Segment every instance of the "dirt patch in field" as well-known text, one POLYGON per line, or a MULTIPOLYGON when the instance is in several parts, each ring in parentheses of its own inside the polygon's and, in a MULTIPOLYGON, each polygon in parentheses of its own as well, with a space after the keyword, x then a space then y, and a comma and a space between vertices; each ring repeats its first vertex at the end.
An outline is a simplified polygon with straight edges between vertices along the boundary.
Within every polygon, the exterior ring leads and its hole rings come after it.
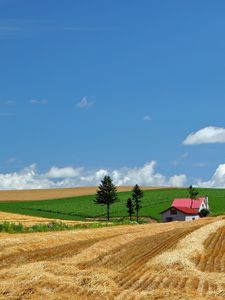
MULTIPOLYGON (((96 193, 97 187, 79 187, 75 188, 71 188, 53 189, 49 189, 27 190, 20 190, 0 191, 0 201, 22 201, 39 200, 54 199, 70 197, 88 195, 92 195, 96 193)), ((132 187, 130 186, 121 186, 117 188, 119 192, 127 191, 131 191, 132 187)), ((142 187, 143 190, 161 189, 167 187, 142 187)))

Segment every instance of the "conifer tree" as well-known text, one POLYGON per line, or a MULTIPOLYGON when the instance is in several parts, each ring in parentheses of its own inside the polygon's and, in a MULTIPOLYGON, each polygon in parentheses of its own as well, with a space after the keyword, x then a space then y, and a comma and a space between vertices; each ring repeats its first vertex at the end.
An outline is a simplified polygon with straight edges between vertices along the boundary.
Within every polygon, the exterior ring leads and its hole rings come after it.
POLYGON ((134 206, 133 202, 131 198, 128 198, 127 202, 127 206, 126 204, 128 210, 127 211, 129 215, 131 221, 131 218, 134 213, 134 206))
POLYGON ((199 192, 194 188, 193 187, 191 184, 188 189, 188 193, 190 198, 193 199, 193 200, 198 198, 198 196, 199 192))
POLYGON ((134 203, 134 207, 136 212, 136 220, 138 223, 139 219, 139 211, 141 208, 142 207, 141 202, 141 198, 142 198, 144 194, 143 192, 137 184, 133 187, 132 194, 132 199, 134 203))
POLYGON ((100 186, 99 184, 98 190, 96 194, 96 197, 94 201, 96 204, 105 205, 106 205, 107 211, 107 219, 109 222, 110 216, 109 212, 110 210, 110 205, 111 205, 118 200, 117 191, 115 186, 114 185, 110 176, 105 176, 102 180, 100 186))

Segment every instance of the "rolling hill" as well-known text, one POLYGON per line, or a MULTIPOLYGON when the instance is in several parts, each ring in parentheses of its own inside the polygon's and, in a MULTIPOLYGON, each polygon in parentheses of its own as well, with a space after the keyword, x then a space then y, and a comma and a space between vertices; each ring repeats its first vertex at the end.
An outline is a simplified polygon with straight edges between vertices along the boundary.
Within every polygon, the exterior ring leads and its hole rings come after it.
MULTIPOLYGON (((70 220, 90 220, 98 218, 104 219, 105 215, 105 207, 94 204, 94 194, 90 195, 46 200, 20 201, 0 201, 0 211, 16 213, 40 217, 70 220)), ((149 189, 145 190, 142 202, 142 208, 140 211, 140 215, 144 217, 149 217, 160 221, 160 212, 170 206, 171 202, 174 198, 187 196, 187 189, 169 188, 160 188, 158 189, 149 189)), ((209 198, 209 203, 212 215, 225 214, 225 189, 198 189, 201 196, 206 194, 209 198)), ((121 218, 127 215, 126 202, 131 193, 127 191, 119 193, 119 201, 111 206, 111 216, 115 218, 121 218)))

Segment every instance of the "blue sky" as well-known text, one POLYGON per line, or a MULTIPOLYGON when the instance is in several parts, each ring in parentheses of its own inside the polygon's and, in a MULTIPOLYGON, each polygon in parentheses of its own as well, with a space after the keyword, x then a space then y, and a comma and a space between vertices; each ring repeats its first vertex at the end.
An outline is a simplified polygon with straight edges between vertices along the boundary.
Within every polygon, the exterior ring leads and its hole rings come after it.
MULTIPOLYGON (((166 177, 167 184, 172 176, 186 175, 185 184, 201 182, 202 185, 225 186, 225 163, 224 159, 225 141, 224 120, 225 100, 225 36, 224 1, 166 1, 98 0, 92 1, 26 0, 0 0, 0 131, 1 137, 0 180, 4 181, 7 172, 10 176, 32 172, 39 177, 47 176, 53 167, 66 171, 85 168, 85 176, 104 170, 111 172, 120 170, 120 176, 131 176, 129 172, 135 170, 142 170, 147 163, 152 167, 147 176, 157 173, 166 177), (192 142, 182 143, 192 133, 197 134, 192 142), (220 173, 217 183, 212 183, 216 174, 220 169, 220 173)), ((9 182, 6 186, 0 183, 0 188, 14 188, 16 184, 9 182)), ((138 183, 154 184, 158 182, 152 181, 146 182, 137 178, 138 183)), ((73 181, 72 186, 79 180, 70 174, 73 181)), ((83 170, 77 177, 83 176, 83 170)))

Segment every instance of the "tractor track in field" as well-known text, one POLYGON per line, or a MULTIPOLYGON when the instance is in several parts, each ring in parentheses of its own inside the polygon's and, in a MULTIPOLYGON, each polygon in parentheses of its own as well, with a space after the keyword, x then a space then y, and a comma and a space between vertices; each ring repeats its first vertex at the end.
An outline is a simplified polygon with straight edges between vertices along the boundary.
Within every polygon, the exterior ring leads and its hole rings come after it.
POLYGON ((225 271, 225 227, 221 227, 215 234, 211 234, 211 235, 204 245, 207 252, 199 256, 198 257, 195 262, 198 269, 199 268, 201 271, 206 272, 220 272, 224 273, 225 271))
MULTIPOLYGON (((79 253, 83 250, 97 243, 108 239, 108 237, 102 238, 95 238, 82 241, 77 241, 71 242, 56 246, 45 247, 40 249, 36 249, 31 251, 29 250, 20 252, 20 254, 15 253, 10 255, 6 255, 0 258, 0 270, 6 267, 10 267, 14 265, 21 265, 34 262, 43 261, 49 261, 58 260, 66 257, 70 257, 79 253)), ((110 238, 114 238, 119 236, 122 234, 117 234, 109 237, 110 238)))
MULTIPOLYGON (((177 243, 177 242, 188 234, 195 230, 201 226, 197 226, 190 229, 184 229, 176 230, 176 232, 173 231, 170 236, 164 239, 161 239, 161 241, 158 245, 154 246, 148 250, 145 249, 145 243, 140 250, 142 253, 138 256, 134 256, 132 260, 127 264, 127 266, 120 270, 120 274, 115 280, 121 288, 126 289, 131 287, 135 285, 135 289, 139 290, 142 283, 138 285, 136 284, 140 277, 142 277, 144 273, 148 271, 149 267, 146 266, 146 263, 155 256, 163 252, 173 248, 177 243)), ((146 279, 145 286, 148 286, 151 282, 151 280, 146 279)))
POLYGON ((154 300, 158 299, 183 300, 221 300, 225 299, 224 263, 225 259, 225 222, 220 220, 217 222, 212 219, 206 219, 193 222, 181 222, 166 224, 154 224, 108 228, 93 230, 81 230, 72 232, 33 234, 18 234, 1 236, 2 247, 0 257, 0 299, 15 299, 38 300, 42 299, 57 300, 65 299, 88 300, 138 300, 149 299, 154 300), (193 248, 196 255, 192 255, 193 248))
MULTIPOLYGON (((139 291, 146 290, 157 289, 160 285, 164 288, 168 287, 172 288, 181 287, 185 287, 190 278, 179 278, 175 281, 167 280, 166 275, 165 277, 161 274, 158 276, 148 274, 150 268, 145 264, 155 256, 176 246, 179 240, 202 226, 201 224, 193 227, 184 229, 171 230, 164 233, 161 233, 156 236, 145 237, 143 238, 138 238, 124 246, 116 248, 115 250, 101 256, 87 263, 79 264, 79 268, 83 269, 100 267, 117 270, 119 274, 113 278, 119 288, 118 293, 114 295, 115 298, 119 296, 122 291, 127 290, 139 291), (146 278, 143 278, 146 272, 146 278), (140 278, 145 279, 140 281, 140 278)), ((196 279, 192 281, 196 285, 196 279)))
MULTIPOLYGON (((183 293, 190 291, 199 297, 203 297, 206 299, 225 299, 225 282, 224 269, 225 247, 225 227, 220 228, 207 239, 204 244, 206 250, 197 259, 195 258, 196 267, 203 273, 187 272, 187 275, 183 272, 177 271, 175 266, 174 272, 166 272, 169 270, 162 268, 162 272, 155 272, 144 266, 141 272, 136 268, 143 266, 139 263, 138 267, 134 265, 133 269, 128 270, 128 272, 137 274, 136 277, 129 275, 123 279, 124 284, 122 286, 122 290, 142 292, 143 290, 148 291, 164 289, 174 290, 182 290, 183 293), (221 272, 221 279, 224 278, 224 280, 215 281, 214 276, 220 272, 221 272), (213 276, 206 276, 207 272, 214 273, 213 276)), ((129 291, 126 298, 124 293, 123 295, 123 299, 129 299, 129 291)))
POLYGON ((116 248, 115 249, 97 257, 97 258, 90 261, 86 263, 79 264, 79 267, 83 269, 89 267, 99 267, 112 268, 120 272, 124 272, 130 265, 137 262, 138 263, 139 259, 145 260, 146 255, 150 254, 149 255, 150 258, 156 255, 167 248, 167 244, 175 245, 179 239, 202 226, 203 225, 200 225, 185 229, 180 228, 175 230, 173 229, 156 235, 152 235, 145 237, 139 237, 134 240, 116 248), (172 237, 175 240, 171 240, 172 237))
MULTIPOLYGON (((167 239, 162 240, 162 245, 157 245, 149 251, 147 251, 128 264, 127 267, 120 270, 121 273, 115 279, 121 291, 115 295, 115 299, 133 299, 130 295, 135 292, 140 294, 144 291, 147 292, 151 292, 154 290, 177 290, 182 291, 183 294, 193 292, 199 299, 204 296, 204 299, 225 299, 225 276, 221 274, 224 279, 224 283, 216 282, 210 278, 207 281, 207 276, 200 277, 193 273, 191 275, 175 271, 168 274, 166 270, 162 268, 162 272, 155 272, 145 265, 151 258, 163 252, 174 248, 178 241, 193 231, 201 227, 200 225, 190 230, 181 230, 167 239)), ((196 263, 197 268, 201 269, 202 272, 219 272, 224 273, 225 259, 225 227, 222 227, 212 234, 205 243, 206 251, 207 254, 201 256, 196 263)))

